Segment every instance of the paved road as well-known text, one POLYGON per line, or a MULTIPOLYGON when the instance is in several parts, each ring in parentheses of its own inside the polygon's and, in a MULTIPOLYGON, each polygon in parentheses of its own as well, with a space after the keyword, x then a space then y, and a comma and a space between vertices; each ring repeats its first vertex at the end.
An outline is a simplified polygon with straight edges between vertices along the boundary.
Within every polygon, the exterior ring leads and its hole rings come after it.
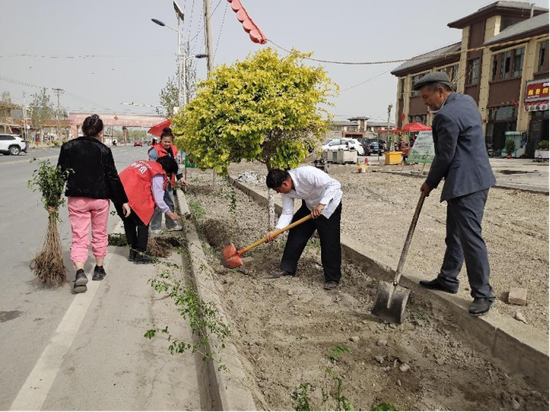
MULTIPOLYGON (((189 365, 170 364, 170 356, 160 342, 146 343, 143 334, 155 320, 163 321, 173 315, 167 302, 158 303, 154 291, 145 283, 157 269, 152 266, 138 268, 126 261, 123 248, 118 248, 109 263, 108 276, 103 282, 93 282, 86 294, 72 295, 69 284, 54 290, 46 289, 37 284, 28 264, 41 246, 47 223, 47 215, 40 202, 38 191, 34 193, 26 186, 37 164, 28 162, 34 157, 56 163, 59 149, 42 149, 18 156, 0 156, 0 295, 0 409, 5 410, 16 406, 34 409, 197 409, 200 405, 191 401, 182 402, 180 394, 184 386, 189 394, 198 391, 194 371, 189 365), (178 369, 184 366, 192 372, 190 377, 178 369), (152 396, 154 386, 156 395, 152 396), (21 403, 22 399, 30 403, 21 403)), ((146 158, 146 148, 118 147, 112 150, 119 172, 134 160, 146 158)), ((66 208, 62 208, 59 228, 69 280, 74 276, 69 256, 70 230, 66 208)), ((109 219, 110 231, 121 222, 115 215, 109 219)), ((86 268, 88 273, 93 269, 93 263, 88 263, 86 268)))

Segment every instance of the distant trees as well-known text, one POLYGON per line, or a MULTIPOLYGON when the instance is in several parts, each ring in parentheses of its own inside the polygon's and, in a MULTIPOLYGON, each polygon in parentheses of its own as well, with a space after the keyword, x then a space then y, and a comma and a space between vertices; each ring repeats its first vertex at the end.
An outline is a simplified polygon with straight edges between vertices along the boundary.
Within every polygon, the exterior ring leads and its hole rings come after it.
POLYGON ((40 131, 40 140, 43 141, 43 130, 44 126, 51 122, 54 117, 56 112, 45 87, 40 90, 40 91, 32 95, 32 101, 29 106, 29 110, 31 115, 31 121, 34 128, 40 131))

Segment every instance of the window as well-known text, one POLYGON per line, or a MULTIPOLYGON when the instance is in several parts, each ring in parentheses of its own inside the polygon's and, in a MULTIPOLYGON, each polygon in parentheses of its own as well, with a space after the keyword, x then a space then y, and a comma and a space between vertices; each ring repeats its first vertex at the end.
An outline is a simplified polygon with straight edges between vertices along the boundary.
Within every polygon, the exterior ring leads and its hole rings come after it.
POLYGON ((494 81, 497 79, 498 65, 498 61, 499 55, 494 55, 493 57, 492 72, 492 76, 491 80, 494 81))
POLYGON ((501 57, 500 78, 501 79, 507 79, 510 77, 511 67, 511 51, 508 51, 500 55, 502 56, 501 57))
POLYGON ((0 135, 0 141, 8 141, 15 140, 15 138, 11 136, 7 135, 0 135))
POLYGON ((479 83, 480 67, 480 58, 475 58, 477 59, 472 59, 468 61, 467 68, 467 85, 476 85, 479 83))
POLYGON ((423 115, 413 115, 409 116, 409 123, 413 123, 417 122, 426 125, 427 121, 427 115, 425 114, 423 115))
POLYGON ((404 99, 405 89, 405 78, 401 78, 400 81, 400 95, 399 99, 404 99))
POLYGON ((524 52, 524 48, 519 48, 521 49, 515 49, 514 52, 514 68, 513 77, 516 78, 521 77, 523 68, 524 52))
POLYGON ((412 77, 411 82, 412 86, 411 89, 411 97, 415 97, 420 96, 420 92, 418 90, 414 90, 413 88, 415 83, 421 78, 423 77, 425 73, 421 73, 423 74, 419 74, 412 77))
MULTIPOLYGON (((544 70, 547 57, 548 45, 548 40, 545 41, 540 43, 539 48, 539 50, 537 62, 537 72, 543 72, 544 70)), ((548 67, 548 65, 545 66, 548 67)))

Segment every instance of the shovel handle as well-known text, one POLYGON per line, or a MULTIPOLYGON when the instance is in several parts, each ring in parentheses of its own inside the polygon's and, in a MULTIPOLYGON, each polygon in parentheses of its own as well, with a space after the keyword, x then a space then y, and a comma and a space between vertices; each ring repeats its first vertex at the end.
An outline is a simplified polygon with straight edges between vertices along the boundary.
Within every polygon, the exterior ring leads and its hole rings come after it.
MULTIPOLYGON (((273 233, 273 237, 275 237, 286 231, 291 229, 311 219, 313 215, 309 214, 308 215, 298 220, 283 228, 279 229, 273 233)), ((264 237, 264 238, 238 251, 236 254, 241 255, 254 248, 266 242, 268 237, 264 237)))
POLYGON ((408 253, 409 249, 419 217, 426 196, 423 192, 421 194, 412 219, 406 239, 401 255, 398 265, 395 278, 392 285, 397 286, 401 277, 403 269, 408 253))

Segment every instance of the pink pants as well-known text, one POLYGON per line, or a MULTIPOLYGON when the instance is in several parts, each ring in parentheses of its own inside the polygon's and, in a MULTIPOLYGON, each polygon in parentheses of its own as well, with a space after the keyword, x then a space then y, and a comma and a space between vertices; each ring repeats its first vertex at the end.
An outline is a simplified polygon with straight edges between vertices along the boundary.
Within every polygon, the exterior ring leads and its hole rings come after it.
POLYGON ((88 257, 90 241, 89 237, 90 225, 90 221, 92 228, 92 251, 96 259, 103 258, 107 255, 108 236, 107 227, 110 204, 108 199, 96 199, 81 197, 69 197, 68 201, 69 219, 71 224, 72 230, 71 260, 74 262, 86 262, 88 257))

